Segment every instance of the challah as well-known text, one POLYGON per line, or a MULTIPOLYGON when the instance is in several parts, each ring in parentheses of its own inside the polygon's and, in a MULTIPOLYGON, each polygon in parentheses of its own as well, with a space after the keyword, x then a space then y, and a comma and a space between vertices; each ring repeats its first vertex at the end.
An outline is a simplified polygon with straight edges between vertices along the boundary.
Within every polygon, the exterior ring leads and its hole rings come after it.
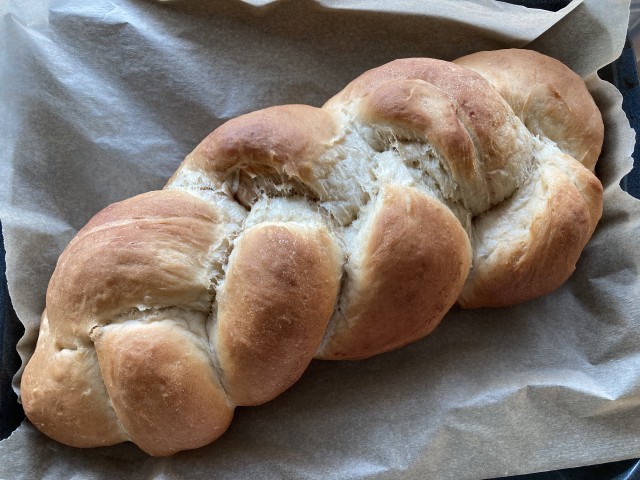
POLYGON ((228 429, 235 406, 267 403, 296 382, 312 359, 361 359, 394 349, 428 335, 457 301, 464 308, 511 305, 548 293, 568 279, 602 212, 602 186, 592 172, 600 152, 604 131, 600 113, 581 79, 558 61, 528 50, 503 50, 473 54, 451 62, 421 58, 398 60, 366 72, 320 108, 298 105, 272 107, 233 119, 212 132, 185 160, 164 188, 108 206, 89 221, 62 253, 48 288, 37 347, 23 374, 21 393, 26 414, 34 425, 52 438, 71 446, 90 447, 132 441, 150 455, 162 456, 208 444, 228 429))

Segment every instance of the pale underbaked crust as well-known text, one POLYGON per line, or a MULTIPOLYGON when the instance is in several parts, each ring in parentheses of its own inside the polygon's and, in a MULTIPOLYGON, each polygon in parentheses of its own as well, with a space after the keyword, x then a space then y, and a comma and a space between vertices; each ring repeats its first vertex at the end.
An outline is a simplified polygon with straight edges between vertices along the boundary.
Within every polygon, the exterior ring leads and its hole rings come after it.
POLYGON ((464 308, 511 305, 548 293, 567 280, 602 213, 602 186, 592 172, 602 144, 603 128, 600 114, 581 79, 558 61, 521 49, 472 54, 453 63, 430 59, 401 59, 364 73, 321 108, 299 105, 272 107, 231 120, 210 134, 185 160, 162 191, 147 193, 108 207, 91 220, 62 253, 50 283, 37 348, 22 378, 22 399, 28 418, 42 431, 60 442, 84 448, 131 440, 150 455, 166 455, 204 445, 218 438, 229 425, 236 405, 257 405, 275 397, 298 380, 312 359, 360 359, 394 349, 430 334, 456 301, 464 308))

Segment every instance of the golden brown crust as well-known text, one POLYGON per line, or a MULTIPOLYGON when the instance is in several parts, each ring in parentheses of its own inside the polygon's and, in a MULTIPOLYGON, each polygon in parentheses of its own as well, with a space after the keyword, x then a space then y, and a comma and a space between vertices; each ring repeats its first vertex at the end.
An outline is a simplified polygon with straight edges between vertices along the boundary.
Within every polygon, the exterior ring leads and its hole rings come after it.
MULTIPOLYGON (((579 256, 590 237, 600 216, 598 197, 595 191, 590 205, 561 169, 554 165, 549 164, 542 167, 530 186, 499 207, 477 220, 474 231, 477 244, 473 271, 467 280, 459 300, 462 307, 468 308, 508 306, 535 298, 555 290, 573 273, 579 256), (523 210, 513 206, 534 195, 538 199, 523 210), (523 232, 519 234, 514 231, 520 223, 523 232), (509 211, 517 212, 510 216, 509 211)), ((589 171, 572 160, 586 175, 595 178, 589 171)), ((597 179, 588 186, 597 191, 597 179)))
POLYGON ((486 80, 473 71, 445 61, 423 58, 407 58, 393 61, 385 65, 366 72, 348 85, 343 91, 328 101, 325 107, 330 110, 339 108, 340 104, 354 102, 370 94, 379 88, 385 83, 406 80, 421 80, 430 84, 444 93, 457 105, 459 117, 464 124, 468 125, 473 132, 475 144, 481 161, 488 172, 500 169, 506 160, 505 156, 513 150, 513 130, 517 125, 506 109, 504 100, 489 88, 486 80))
POLYGON ((331 111, 339 111, 349 105, 362 115, 362 122, 368 124, 382 121, 391 123, 393 132, 398 131, 402 140, 403 129, 422 134, 415 139, 433 145, 460 191, 452 194, 455 201, 460 202, 476 216, 508 197, 521 182, 532 156, 533 142, 506 103, 480 74, 452 63, 433 59, 409 58, 394 61, 369 71, 356 79, 324 106, 331 111))
POLYGON ((185 164, 196 170, 204 171, 221 180, 237 171, 242 170, 251 176, 256 175, 269 176, 278 174, 297 179, 304 183, 312 183, 318 175, 319 159, 323 152, 332 145, 338 132, 338 128, 332 116, 325 111, 305 105, 287 105, 267 108, 228 121, 205 138, 185 160, 185 164))
POLYGON ((157 321, 152 323, 134 322, 97 327, 92 332, 103 378, 115 411, 133 441, 143 450, 153 456, 166 456, 182 450, 196 448, 211 442, 224 433, 231 421, 234 408, 228 404, 224 392, 220 386, 213 368, 209 350, 198 346, 202 340, 187 330, 169 321, 157 321))
POLYGON ((47 308, 53 329, 88 341, 88 332, 93 325, 108 321, 114 316, 132 309, 150 306, 158 307, 179 305, 207 312, 211 301, 208 252, 217 241, 219 233, 217 212, 207 203, 182 192, 166 190, 144 194, 112 205, 99 213, 82 229, 61 255, 49 285, 47 293, 47 308))
POLYGON ((162 191, 144 194, 112 205, 97 214, 78 234, 61 255, 47 291, 47 321, 42 322, 38 347, 23 376, 23 397, 28 414, 36 426, 51 436, 74 446, 92 446, 117 443, 127 438, 126 432, 118 423, 99 373, 98 361, 89 334, 93 326, 111 323, 118 316, 133 310, 178 305, 208 313, 211 299, 209 250, 218 241, 217 212, 205 202, 179 191, 162 191))
POLYGON ((479 52, 457 59, 455 63, 474 70, 484 76, 510 105, 516 114, 533 134, 549 138, 563 150, 592 171, 600 154, 604 133, 604 128, 601 115, 582 79, 566 66, 557 60, 530 50, 507 49, 496 51, 479 52))
POLYGON ((272 399, 297 381, 307 367, 322 339, 337 298, 342 262, 335 242, 324 228, 316 228, 284 223, 267 223, 247 230, 239 240, 230 261, 226 279, 219 295, 216 347, 222 371, 222 380, 234 402, 239 405, 256 405, 272 399))
POLYGON ((392 125, 400 130, 399 137, 405 132, 408 138, 424 138, 447 159, 451 157, 454 175, 458 177, 469 177, 477 161, 472 140, 457 115, 457 106, 448 95, 437 87, 422 80, 411 79, 384 83, 364 99, 359 110, 360 121, 371 124, 385 124, 392 125), (462 175, 455 175, 458 171, 462 175))
POLYGON ((90 447, 111 445, 128 440, 128 436, 120 425, 117 417, 110 405, 105 387, 99 372, 99 368, 93 346, 75 345, 73 339, 59 338, 50 332, 46 309, 42 317, 40 334, 34 354, 25 368, 21 383, 21 398, 23 407, 28 418, 41 431, 52 438, 65 444, 77 447, 90 447))
POLYGON ((353 359, 364 358, 399 347, 423 337, 432 331, 455 302, 468 273, 471 262, 471 249, 466 233, 451 211, 438 201, 410 188, 388 186, 384 190, 363 236, 362 252, 357 255, 362 260, 352 280, 351 293, 333 331, 317 357, 324 359, 353 359))
POLYGON ((452 176, 458 183, 469 182, 478 183, 478 160, 472 138, 458 117, 458 106, 445 92, 425 81, 412 79, 385 83, 365 97, 359 110, 359 121, 376 127, 387 126, 392 128, 398 138, 426 140, 443 158, 451 161, 447 163, 452 176))
POLYGON ((27 415, 41 431, 64 443, 83 447, 112 444, 130 439, 151 455, 166 455, 207 444, 222 434, 230 423, 235 405, 255 405, 269 400, 293 385, 313 357, 332 359, 364 358, 399 347, 430 333, 457 299, 463 307, 508 305, 540 296, 559 286, 571 273, 602 212, 602 185, 591 172, 602 143, 602 120, 581 79, 556 61, 532 52, 511 50, 471 55, 453 63, 430 59, 401 59, 365 73, 319 109, 302 105, 274 107, 233 119, 214 131, 188 156, 163 191, 144 194, 106 208, 89 221, 61 255, 47 292, 47 305, 36 350, 22 377, 22 395, 27 415))

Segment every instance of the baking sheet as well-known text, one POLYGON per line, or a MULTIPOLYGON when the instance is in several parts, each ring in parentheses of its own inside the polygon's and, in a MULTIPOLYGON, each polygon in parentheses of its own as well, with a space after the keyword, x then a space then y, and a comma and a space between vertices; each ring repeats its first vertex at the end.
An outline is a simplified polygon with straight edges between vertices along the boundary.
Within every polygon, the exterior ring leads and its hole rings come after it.
POLYGON ((640 456, 640 315, 638 274, 640 221, 638 204, 618 188, 619 179, 630 169, 634 139, 614 87, 593 77, 593 71, 615 59, 622 49, 629 1, 575 1, 559 12, 543 12, 490 1, 407 2, 391 8, 384 2, 174 2, 96 1, 89 5, 79 1, 2 3, 0 119, 1 145, 8 161, 1 161, 0 217, 6 242, 9 288, 16 311, 28 330, 19 347, 23 359, 30 355, 49 277, 61 250, 92 215, 109 203, 162 186, 183 158, 206 134, 225 120, 262 107, 286 103, 320 105, 362 71, 398 57, 427 56, 449 59, 478 50, 527 45, 561 59, 585 77, 606 119, 607 138, 597 172, 606 187, 605 214, 574 275, 564 287, 547 297, 508 309, 451 312, 432 336, 400 350, 361 362, 314 362, 300 381, 278 399, 258 408, 239 408, 229 431, 213 445, 165 459, 151 459, 129 444, 85 451, 66 447, 44 438, 27 422, 0 446, 0 476, 15 478, 108 478, 126 473, 129 478, 203 478, 211 475, 270 478, 487 478, 640 456))

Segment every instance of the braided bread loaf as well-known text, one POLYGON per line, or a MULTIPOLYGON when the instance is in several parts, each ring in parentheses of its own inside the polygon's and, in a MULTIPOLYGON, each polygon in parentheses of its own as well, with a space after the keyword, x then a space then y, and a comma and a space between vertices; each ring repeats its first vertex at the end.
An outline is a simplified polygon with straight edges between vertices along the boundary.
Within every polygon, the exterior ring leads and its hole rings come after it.
POLYGON ((403 346, 430 333, 456 301, 464 308, 511 305, 547 293, 568 279, 602 212, 602 186, 592 172, 604 140, 601 116, 581 79, 558 61, 524 49, 476 53, 451 63, 432 59, 401 59, 362 74, 321 108, 299 105, 272 107, 231 120, 214 131, 187 157, 162 191, 149 192, 107 207, 81 229, 62 254, 49 284, 37 347, 22 377, 22 399, 27 416, 45 435, 78 448, 132 441, 149 454, 160 456, 205 445, 220 436, 230 424, 235 406, 267 403, 297 381, 312 359, 361 359, 403 346))

